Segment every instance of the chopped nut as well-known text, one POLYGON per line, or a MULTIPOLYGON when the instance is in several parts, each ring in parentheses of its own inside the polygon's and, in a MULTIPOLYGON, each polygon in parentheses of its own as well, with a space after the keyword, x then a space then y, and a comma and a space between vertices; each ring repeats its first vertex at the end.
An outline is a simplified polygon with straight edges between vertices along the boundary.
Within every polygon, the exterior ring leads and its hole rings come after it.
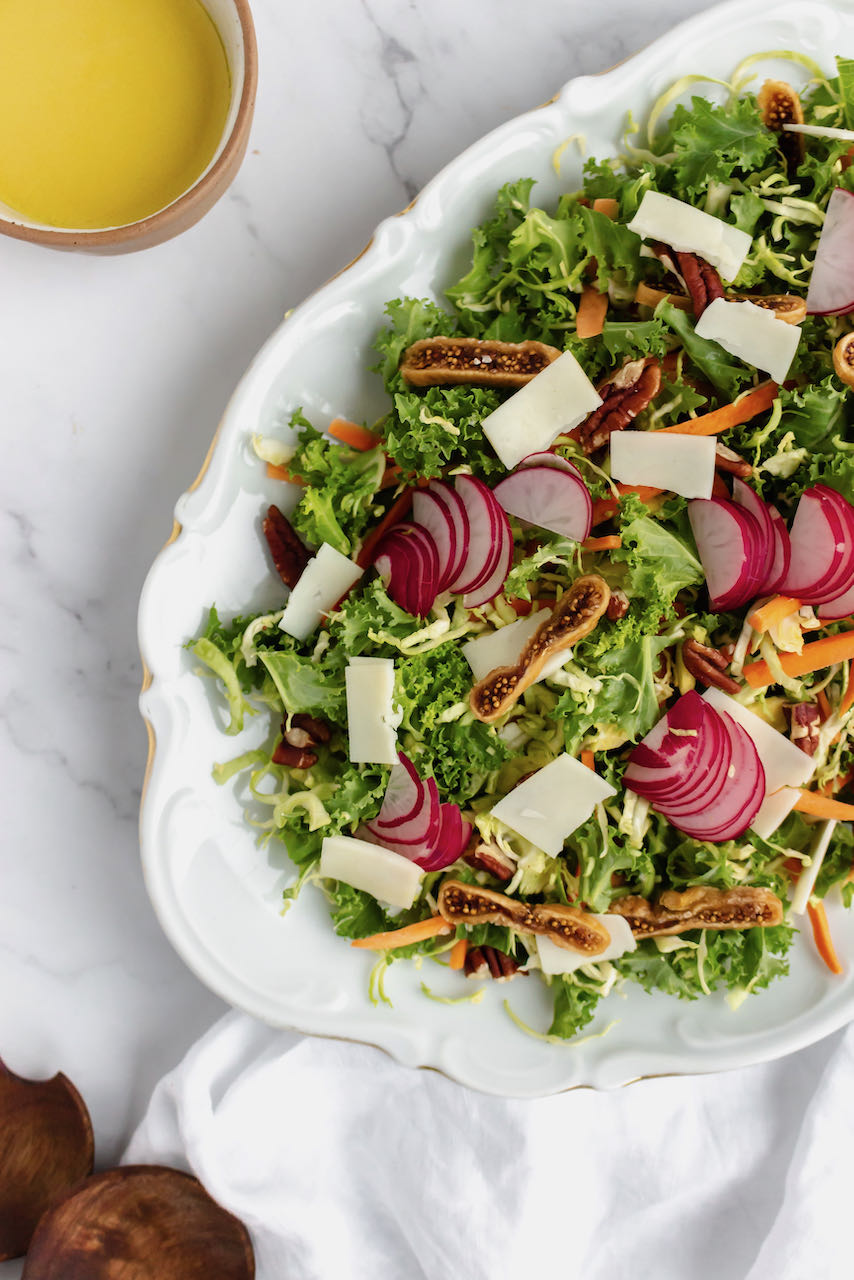
POLYGON ((646 358, 627 362, 613 375, 596 388, 604 402, 588 416, 578 429, 579 440, 585 453, 590 454, 603 447, 613 432, 625 428, 652 400, 659 392, 661 383, 661 365, 655 357, 646 358))
POLYGON ((511 879, 516 869, 513 860, 504 853, 495 842, 478 840, 476 836, 463 856, 465 862, 474 869, 484 871, 501 881, 507 881, 511 879))
POLYGON ((308 769, 317 763, 318 755, 312 748, 330 741, 332 731, 324 722, 304 713, 297 713, 283 721, 281 730, 283 738, 276 748, 272 757, 273 763, 291 768, 308 769))
POLYGON ((400 368, 401 374, 410 385, 421 386, 464 384, 479 386, 522 387, 561 355, 560 351, 541 342, 529 341, 518 343, 451 337, 436 337, 417 341, 405 351, 400 368))
POLYGON ((737 453, 718 441, 715 450, 715 469, 719 471, 734 475, 742 479, 749 477, 753 474, 753 466, 737 453))
POLYGON ((445 880, 438 894, 438 909, 443 918, 453 925, 494 923, 508 927, 518 932, 546 935, 559 947, 593 956, 603 952, 611 936, 595 917, 581 909, 558 903, 530 904, 516 900, 495 891, 453 880, 445 880))
POLYGON ((611 904, 609 911, 626 919, 636 937, 647 937, 680 934, 692 929, 707 928, 719 930, 774 926, 782 921, 783 909, 780 899, 767 888, 746 886, 724 890, 697 886, 682 892, 668 890, 662 893, 657 903, 651 903, 643 897, 631 895, 618 899, 611 904))
POLYGON ((766 127, 777 134, 779 149, 783 155, 790 173, 795 171, 804 159, 805 145, 803 136, 783 129, 784 124, 802 124, 804 120, 803 109, 798 95, 788 83, 769 79, 764 82, 757 96, 757 104, 766 127))
POLYGON ((592 631, 607 608, 611 590, 600 576, 591 574, 578 578, 559 600, 554 609, 529 640, 515 665, 493 669, 472 690, 469 701, 472 712, 481 721, 489 723, 497 719, 514 704, 525 690, 536 681, 548 660, 558 653, 568 651, 574 644, 592 631))
POLYGON ((819 731, 821 720, 821 713, 819 707, 813 703, 785 704, 784 711, 789 722, 789 735, 792 742, 807 755, 811 757, 816 753, 819 743, 819 731))
POLYGON ((467 952, 464 967, 465 977, 482 980, 489 978, 499 982, 509 981, 518 974, 519 966, 514 958, 495 948, 488 946, 470 948, 467 952))
POLYGON ((739 693, 740 685, 725 672, 731 661, 718 650, 692 639, 683 641, 681 650, 683 663, 687 671, 697 680, 709 687, 715 687, 731 694, 739 693))
POLYGON ((724 296, 724 289, 718 272, 712 265, 697 255, 692 253, 677 251, 675 255, 683 278, 691 298, 695 318, 699 319, 706 308, 711 302, 724 296))
POLYGON ((854 332, 850 332, 839 339, 835 345, 833 353, 833 362, 834 370, 841 381, 850 387, 854 387, 854 332))
POLYGON ((310 559, 310 555, 287 519, 276 505, 270 505, 263 522, 263 530, 274 565, 283 582, 292 589, 296 584, 310 559))
POLYGON ((612 590, 606 613, 607 618, 611 621, 617 621, 625 617, 629 609, 629 600, 625 593, 621 590, 612 590))

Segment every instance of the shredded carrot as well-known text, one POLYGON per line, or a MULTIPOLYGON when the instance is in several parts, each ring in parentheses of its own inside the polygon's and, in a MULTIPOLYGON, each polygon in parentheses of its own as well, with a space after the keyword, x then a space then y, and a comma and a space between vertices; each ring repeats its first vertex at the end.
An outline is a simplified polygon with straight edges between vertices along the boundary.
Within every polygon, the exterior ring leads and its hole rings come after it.
POLYGON ((658 429, 663 432, 696 435, 714 435, 725 431, 732 427, 746 423, 754 417, 770 408, 779 391, 779 385, 771 380, 761 384, 736 401, 723 407, 695 418, 658 429))
POLYGON ((616 549, 622 546, 622 541, 620 536, 616 535, 609 535, 601 537, 591 537, 582 542, 582 548, 587 551, 594 552, 612 550, 616 549))
POLYGON ((831 716, 831 707, 825 691, 822 689, 817 693, 816 701, 819 709, 822 722, 824 722, 831 716))
POLYGON ((586 284, 583 289, 576 316, 576 330, 578 338, 585 339, 597 336, 602 333, 608 306, 608 293, 601 293, 594 287, 586 284))
POLYGON ((513 610, 517 617, 528 616, 532 611, 534 607, 534 601, 528 599, 527 601, 515 596, 506 597, 508 603, 513 610))
POLYGON ((391 464, 387 466, 380 484, 380 489, 384 489, 396 486, 399 482, 402 475, 402 468, 396 464, 391 464))
POLYGON ((847 686, 840 704, 839 709, 840 714, 845 714, 854 703, 854 665, 850 670, 847 686))
POLYGON ((583 750, 580 754, 581 763, 587 768, 595 772, 595 762, 593 750, 583 750))
MULTIPOLYGON (((594 527, 613 517, 617 510, 619 503, 616 497, 595 500, 593 509, 592 526, 594 527)), ((648 505, 652 504, 654 499, 662 495, 664 491, 651 486, 617 484, 620 496, 634 494, 643 502, 648 505)))
POLYGON ((372 563, 374 550, 380 541, 393 526, 402 521, 407 514, 412 504, 414 488, 407 488, 393 503, 386 514, 377 526, 366 538, 356 558, 356 562, 361 568, 366 568, 372 563))
POLYGON ((612 220, 616 220, 619 213, 619 205, 617 200, 613 198, 602 197, 594 199, 592 206, 593 210, 602 214, 612 220))
MULTIPOLYGON (((854 658, 854 628, 836 635, 824 637, 803 647, 802 653, 780 653, 779 658, 783 670, 788 676, 797 677, 825 668, 839 662, 854 658)), ((744 666, 743 675, 752 688, 763 688, 776 682, 766 662, 762 660, 744 666)))
POLYGON ((375 950, 388 950, 410 945, 452 932, 454 927, 438 915, 425 920, 416 922, 398 929, 351 941, 351 947, 375 950))
POLYGON ((270 463, 266 463, 266 471, 269 478, 281 480, 289 483, 293 483, 301 485, 305 483, 303 479, 290 473, 286 467, 270 463))
POLYGON ((824 819, 835 819, 846 821, 854 820, 854 805, 841 802, 818 793, 806 790, 802 790, 794 806, 794 810, 824 819))
POLYGON ((760 633, 770 630, 801 607, 801 600, 781 595, 772 598, 751 613, 747 619, 754 630, 760 633))
POLYGON ((343 418, 336 418, 329 424, 328 431, 329 435, 340 442, 358 450, 368 450, 376 446, 380 441, 380 437, 362 426, 343 418))
POLYGON ((829 969, 835 974, 842 974, 844 970, 835 951, 823 902, 819 900, 817 904, 809 903, 807 909, 812 927, 814 940, 819 954, 829 969))
POLYGON ((693 311, 693 305, 691 299, 683 295, 670 293, 652 287, 641 281, 637 287, 634 299, 636 304, 643 305, 654 308, 662 301, 666 300, 679 309, 688 312, 693 311))
POLYGON ((468 948, 468 944, 467 940, 463 938, 456 941, 450 952, 449 959, 449 967, 453 970, 462 970, 464 967, 468 948))
POLYGON ((793 880, 797 880, 804 869, 804 865, 801 860, 795 857, 790 857, 784 860, 783 866, 793 880))

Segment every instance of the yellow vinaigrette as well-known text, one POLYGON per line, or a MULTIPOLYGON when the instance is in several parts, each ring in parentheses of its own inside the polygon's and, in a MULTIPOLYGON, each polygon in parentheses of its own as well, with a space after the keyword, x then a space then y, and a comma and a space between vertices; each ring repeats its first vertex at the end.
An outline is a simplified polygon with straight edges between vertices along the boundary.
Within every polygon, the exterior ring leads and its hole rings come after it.
POLYGON ((220 35, 200 0, 0 0, 0 202, 28 219, 67 229, 109 228, 141 220, 177 199, 205 171, 221 139, 230 104, 230 72, 220 35))

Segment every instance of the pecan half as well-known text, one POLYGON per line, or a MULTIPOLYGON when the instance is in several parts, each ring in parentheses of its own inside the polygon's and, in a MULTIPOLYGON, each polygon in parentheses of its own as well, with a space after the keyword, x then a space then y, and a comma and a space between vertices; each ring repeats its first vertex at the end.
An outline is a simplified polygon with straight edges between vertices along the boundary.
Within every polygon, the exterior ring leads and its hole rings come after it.
POLYGON ((515 863, 492 841, 486 842, 475 837, 463 856, 464 861, 474 869, 484 871, 501 881, 507 881, 511 879, 516 870, 515 863))
POLYGON ((719 650, 702 644, 694 639, 688 639, 682 643, 682 658, 685 668, 695 679, 709 687, 715 687, 733 695, 740 691, 740 685, 725 672, 731 662, 719 650))
POLYGON ((834 347, 833 354, 833 368, 840 380, 848 386, 854 387, 854 332, 850 332, 838 340, 834 347))
POLYGON ((596 387, 604 402, 588 416, 578 429, 579 440, 585 453, 591 454, 606 444, 612 432, 625 428, 651 401, 659 392, 661 384, 661 365, 654 356, 627 362, 607 380, 596 387))
POLYGON ((779 898, 767 888, 746 886, 724 890, 706 887, 695 887, 682 892, 667 890, 660 895, 657 903, 651 903, 643 897, 632 895, 614 901, 608 910, 612 913, 620 915, 627 920, 635 937, 678 934, 692 929, 707 928, 719 930, 774 926, 782 921, 783 907, 779 898))
POLYGON ((263 521, 263 530, 274 565, 282 580, 291 589, 296 585, 310 558, 310 553, 304 546, 289 522, 277 506, 271 504, 263 521))
POLYGON ((778 295, 770 294, 732 293, 728 295, 730 300, 751 302, 755 305, 774 312, 776 318, 790 324, 799 324, 805 319, 807 312, 805 298, 786 294, 778 295))
POLYGON ((436 337, 417 341, 405 351, 400 368, 401 374, 410 385, 423 386, 466 384, 478 386, 522 387, 562 354, 555 348, 537 341, 515 343, 460 337, 436 337))
POLYGON ((787 168, 792 173, 804 159, 805 149, 804 136, 784 130, 784 124, 802 124, 805 118, 798 94, 787 82, 766 79, 757 96, 757 103, 764 125, 778 135, 778 146, 785 159, 787 168))
POLYGON ((753 466, 732 449, 718 441, 715 450, 715 469, 719 471, 734 475, 742 479, 746 478, 753 474, 753 466))
POLYGON ((592 631, 607 608, 610 598, 610 588, 599 575, 589 574, 578 578, 562 596, 551 613, 529 639, 515 665, 493 669, 472 688, 469 701, 471 709, 476 718, 486 723, 496 720, 515 703, 524 691, 537 680, 548 660, 558 653, 566 651, 592 631))
POLYGON ((621 589, 612 590, 606 611, 607 618, 611 621, 617 621, 625 617, 628 612, 630 606, 628 597, 621 589))
POLYGON ((467 951, 464 966, 465 977, 482 980, 489 978, 499 982, 509 981, 518 974, 519 966, 514 958, 490 946, 471 948, 467 951))
POLYGON ((675 251, 676 259, 691 298, 695 318, 699 319, 706 307, 715 299, 724 297, 724 289, 719 275, 716 269, 704 259, 693 253, 675 251))
POLYGON ((821 713, 819 707, 813 703, 786 704, 784 711, 789 722, 789 736, 794 745, 811 757, 816 753, 819 743, 819 731, 821 720, 821 713))
POLYGON ((595 956, 606 948, 610 939, 607 929, 588 912, 563 904, 530 904, 518 901, 500 893, 454 880, 445 880, 438 894, 438 909, 443 918, 451 924, 468 924, 497 923, 519 932, 545 935, 565 949, 595 956))
POLYGON ((291 768, 306 769, 311 767, 317 762, 318 756, 312 748, 330 742, 331 730, 324 722, 304 713, 297 713, 283 721, 281 731, 283 735, 282 741, 277 745, 272 757, 273 763, 291 768))

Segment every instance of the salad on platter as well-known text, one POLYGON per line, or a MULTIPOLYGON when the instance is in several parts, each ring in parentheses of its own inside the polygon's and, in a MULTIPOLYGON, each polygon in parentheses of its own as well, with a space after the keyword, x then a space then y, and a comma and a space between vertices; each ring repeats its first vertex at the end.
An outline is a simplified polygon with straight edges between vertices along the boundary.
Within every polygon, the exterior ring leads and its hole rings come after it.
POLYGON ((854 452, 854 61, 840 58, 833 78, 799 52, 748 57, 713 94, 680 101, 701 76, 683 78, 654 105, 642 135, 630 118, 619 157, 586 161, 582 185, 545 210, 524 177, 499 190, 492 216, 474 231, 472 266, 436 303, 409 297, 389 302, 372 361, 388 392, 387 412, 369 425, 338 417, 322 433, 296 408, 282 438, 254 437, 259 466, 284 484, 259 529, 283 588, 279 611, 223 620, 212 606, 202 633, 188 645, 205 675, 216 677, 230 735, 261 711, 270 717, 269 743, 213 768, 218 782, 235 781, 260 841, 282 841, 298 872, 284 906, 311 884, 328 898, 334 932, 372 954, 370 997, 387 1001, 383 975, 394 961, 429 958, 471 980, 454 995, 424 994, 451 1004, 479 999, 487 981, 543 980, 555 999, 551 1025, 531 1033, 569 1040, 592 1018, 599 1000, 629 983, 692 1000, 723 988, 732 1007, 787 972, 789 948, 804 923, 830 976, 841 971, 823 900, 854 896, 854 452), (752 85, 757 64, 786 57, 811 77, 801 94, 781 80, 752 85))

